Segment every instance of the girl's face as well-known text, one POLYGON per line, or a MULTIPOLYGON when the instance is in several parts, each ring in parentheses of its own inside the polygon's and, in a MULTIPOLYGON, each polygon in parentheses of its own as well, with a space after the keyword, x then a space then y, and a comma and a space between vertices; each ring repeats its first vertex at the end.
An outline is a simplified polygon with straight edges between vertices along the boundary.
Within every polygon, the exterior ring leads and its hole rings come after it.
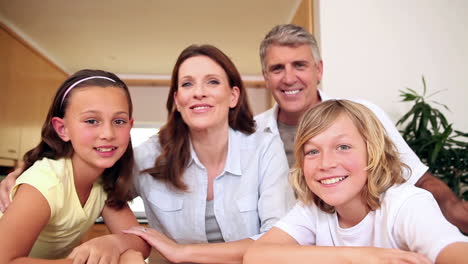
POLYGON ((367 179, 367 152, 366 143, 349 117, 345 114, 341 114, 333 123, 330 127, 308 141, 304 146, 304 160, 303 169, 306 182, 310 190, 328 204, 335 207, 339 214, 341 208, 354 208, 359 209, 366 204, 361 198, 360 194, 366 183, 367 179))
POLYGON ((239 87, 230 87, 227 75, 223 68, 210 58, 206 56, 197 56, 186 59, 179 67, 178 89, 174 96, 175 103, 178 111, 180 112, 184 121, 192 131, 199 131, 215 129, 228 126, 228 121, 229 109, 236 106, 239 98, 239 87))
POLYGON ((133 119, 130 118, 129 107, 127 97, 123 89, 111 86, 105 87, 90 86, 73 90, 70 96, 69 103, 64 118, 54 117, 52 121, 55 129, 61 138, 65 141, 70 141, 74 150, 72 157, 73 165, 76 171, 82 171, 89 172, 94 171, 100 173, 105 169, 111 167, 119 160, 126 150, 130 140, 130 130, 133 124, 133 119))

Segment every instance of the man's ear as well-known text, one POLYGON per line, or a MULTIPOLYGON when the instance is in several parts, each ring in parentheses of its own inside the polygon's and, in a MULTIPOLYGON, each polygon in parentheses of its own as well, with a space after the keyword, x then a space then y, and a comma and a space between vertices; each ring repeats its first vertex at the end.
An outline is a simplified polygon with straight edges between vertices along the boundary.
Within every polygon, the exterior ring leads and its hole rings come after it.
POLYGON ((57 134, 63 141, 68 142, 70 139, 68 135, 64 120, 61 118, 57 117, 53 117, 51 121, 54 129, 57 134))

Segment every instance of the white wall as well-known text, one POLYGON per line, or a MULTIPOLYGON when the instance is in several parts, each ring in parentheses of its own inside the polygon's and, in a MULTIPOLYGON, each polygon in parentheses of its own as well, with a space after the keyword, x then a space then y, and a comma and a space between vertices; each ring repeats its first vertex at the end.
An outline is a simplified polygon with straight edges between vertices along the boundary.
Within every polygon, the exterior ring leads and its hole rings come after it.
POLYGON ((446 90, 433 98, 449 107, 452 112, 447 114, 448 122, 453 122, 456 129, 468 132, 467 104, 468 96, 468 0, 361 0, 349 1, 327 0, 315 0, 315 24, 324 62, 324 75, 322 87, 329 95, 365 98, 381 106, 395 122, 409 108, 409 104, 399 102, 399 90, 409 87, 422 92, 421 75, 425 76, 429 93, 439 90, 446 90))

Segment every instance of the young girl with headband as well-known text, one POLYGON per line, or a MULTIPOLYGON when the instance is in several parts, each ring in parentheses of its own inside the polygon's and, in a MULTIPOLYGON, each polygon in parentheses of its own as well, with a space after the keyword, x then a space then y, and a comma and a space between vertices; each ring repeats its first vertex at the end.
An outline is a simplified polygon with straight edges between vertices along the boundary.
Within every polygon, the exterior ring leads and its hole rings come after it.
POLYGON ((363 105, 345 100, 330 100, 319 104, 305 112, 299 125, 295 141, 295 153, 296 163, 291 173, 291 181, 299 203, 269 231, 253 245, 244 258, 245 263, 310 263, 314 261, 326 263, 468 263, 468 239, 454 226, 445 219, 432 195, 428 192, 404 181, 401 170, 406 167, 400 160, 394 145, 386 134, 385 130, 373 113, 363 105))
POLYGON ((120 254, 130 248, 141 252, 146 256, 149 252, 149 247, 144 241, 136 236, 122 233, 120 231, 136 224, 136 219, 126 202, 132 198, 131 188, 132 184, 133 154, 130 138, 130 130, 133 124, 132 113, 132 104, 128 88, 115 74, 98 70, 83 70, 74 74, 63 83, 56 93, 42 129, 42 139, 38 146, 26 153, 24 157, 25 172, 19 177, 11 192, 12 202, 5 214, 0 216, 0 263, 7 263, 15 260, 30 263, 44 263, 44 259, 57 259, 68 258, 52 263, 116 263, 120 254), (99 216, 103 217, 108 228, 114 234, 97 238, 80 245, 81 239, 99 216))

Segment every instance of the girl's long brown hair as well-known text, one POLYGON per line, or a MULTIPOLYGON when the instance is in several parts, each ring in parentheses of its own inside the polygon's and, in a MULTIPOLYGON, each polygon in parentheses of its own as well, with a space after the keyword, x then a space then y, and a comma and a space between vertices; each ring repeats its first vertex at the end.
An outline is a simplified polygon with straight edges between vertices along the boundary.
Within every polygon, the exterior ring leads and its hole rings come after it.
POLYGON ((159 179, 169 183, 178 190, 187 190, 187 185, 182 181, 182 177, 190 158, 189 128, 183 120, 181 115, 176 109, 174 101, 174 95, 178 89, 178 77, 180 65, 186 60, 192 57, 199 56, 207 56, 221 66, 226 73, 231 88, 237 86, 240 92, 238 103, 235 107, 229 110, 229 126, 233 129, 248 134, 255 132, 255 122, 247 100, 246 90, 244 86, 239 73, 232 61, 221 51, 217 48, 211 45, 191 45, 182 51, 177 60, 172 73, 171 85, 166 106, 168 113, 168 122, 159 130, 159 142, 161 146, 161 155, 156 159, 154 167, 143 171, 150 173, 155 179, 159 179))
MULTIPOLYGON (((112 73, 100 70, 90 70, 86 69, 77 72, 70 77, 60 86, 55 95, 42 128, 41 137, 41 141, 37 146, 26 153, 23 158, 25 170, 32 166, 35 162, 44 158, 54 159, 54 160, 66 157, 71 157, 73 153, 72 143, 63 141, 57 134, 54 129, 51 122, 53 117, 59 117, 63 119, 73 91, 85 87, 93 86, 104 87, 117 87, 123 89, 126 95, 128 101, 130 118, 132 115, 133 106, 127 85, 122 80, 112 73), (80 80, 94 76, 101 76, 109 78, 116 82, 100 78, 87 80, 82 82, 76 86, 63 98, 66 91, 71 85, 80 80), (62 98, 64 99, 62 104, 62 98)), ((116 208, 121 208, 128 201, 132 199, 132 173, 134 161, 133 154, 133 149, 130 141, 128 146, 122 157, 111 167, 105 170, 101 177, 104 189, 108 195, 106 203, 110 206, 116 208)))

